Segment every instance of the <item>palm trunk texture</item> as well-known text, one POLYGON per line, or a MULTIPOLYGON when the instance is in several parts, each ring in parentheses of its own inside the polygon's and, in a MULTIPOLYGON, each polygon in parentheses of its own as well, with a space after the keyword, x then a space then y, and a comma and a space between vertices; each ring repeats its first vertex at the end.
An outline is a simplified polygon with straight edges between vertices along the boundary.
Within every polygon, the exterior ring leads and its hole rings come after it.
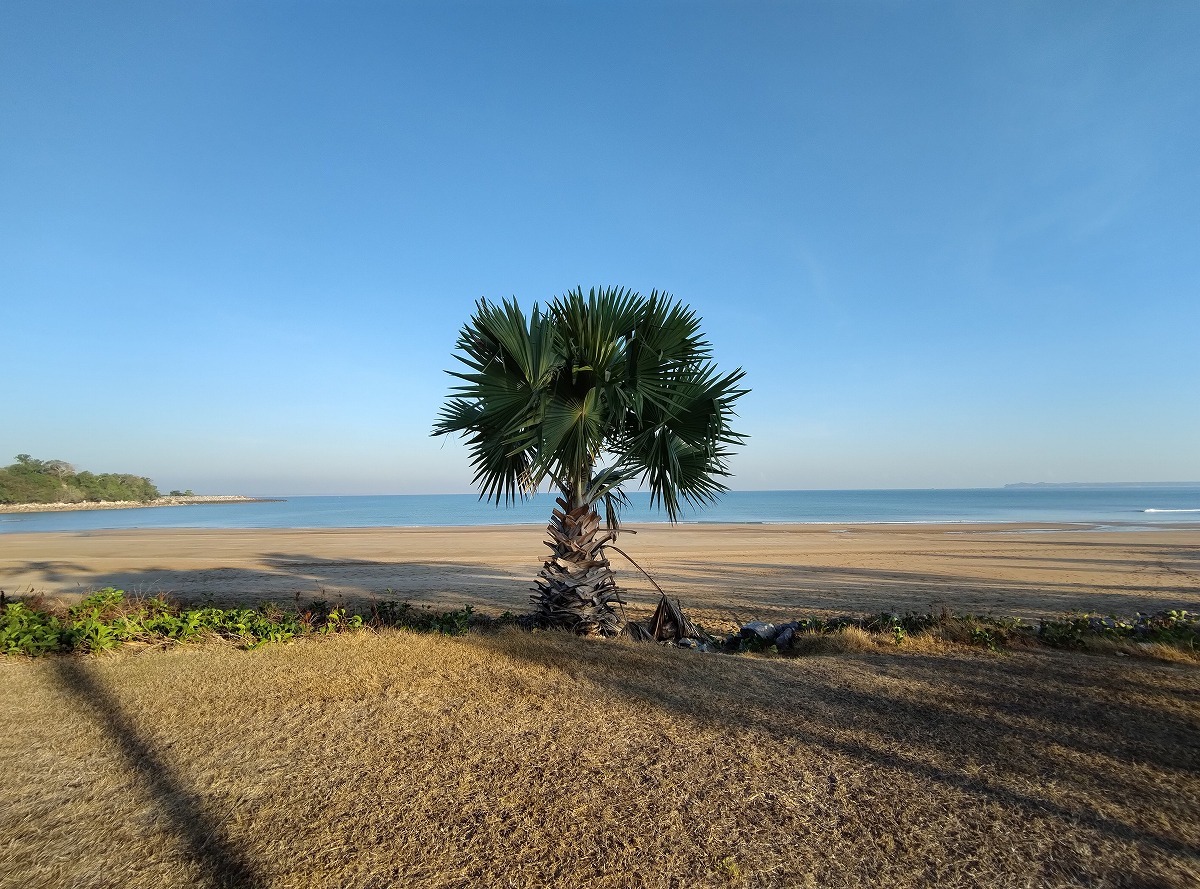
POLYGON ((614 607, 625 604, 603 548, 613 539, 612 531, 601 528, 601 519, 591 503, 572 508, 560 497, 547 530, 550 540, 544 541, 553 552, 545 562, 535 582, 533 601, 539 621, 547 626, 568 629, 582 635, 616 636, 625 621, 614 607))

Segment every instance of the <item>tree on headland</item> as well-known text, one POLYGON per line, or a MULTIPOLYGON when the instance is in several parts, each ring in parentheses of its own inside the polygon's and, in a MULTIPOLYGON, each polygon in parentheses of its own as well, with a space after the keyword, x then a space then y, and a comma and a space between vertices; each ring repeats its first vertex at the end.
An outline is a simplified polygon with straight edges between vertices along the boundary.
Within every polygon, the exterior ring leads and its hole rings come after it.
POLYGON ((51 460, 42 462, 43 471, 60 479, 64 480, 75 474, 75 469, 71 464, 61 460, 51 460))
POLYGON ((60 460, 38 460, 26 454, 16 456, 16 463, 0 470, 0 504, 69 503, 115 501, 150 501, 159 497, 158 488, 147 478, 128 474, 77 472, 71 464, 60 460))
POLYGON ((536 303, 528 318, 513 300, 497 304, 481 298, 455 344, 466 371, 448 371, 459 379, 434 426, 433 435, 462 433, 467 441, 481 497, 507 504, 547 487, 559 493, 548 527, 552 553, 539 573, 533 600, 541 623, 589 634, 614 635, 624 623, 615 608, 623 602, 605 551, 619 530, 619 509, 629 502, 623 487, 637 482, 649 489, 652 506, 662 506, 671 522, 679 519, 683 503, 705 505, 725 489, 730 449, 745 439, 730 427, 736 401, 749 390, 738 388, 745 372, 718 373, 695 312, 667 294, 642 295, 620 288, 592 289, 586 296, 580 288, 553 299, 543 311, 536 303), (600 505, 606 520, 601 528, 600 505))

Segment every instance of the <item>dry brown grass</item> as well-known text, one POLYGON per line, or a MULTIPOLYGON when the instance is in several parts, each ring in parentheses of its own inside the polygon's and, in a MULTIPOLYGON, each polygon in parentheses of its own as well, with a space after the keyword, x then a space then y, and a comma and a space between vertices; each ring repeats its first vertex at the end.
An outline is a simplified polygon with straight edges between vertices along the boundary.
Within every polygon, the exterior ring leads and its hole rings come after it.
POLYGON ((1196 668, 1032 650, 1005 656, 887 649, 847 632, 838 656, 791 659, 705 655, 645 646, 507 631, 456 639, 396 632, 353 635, 247 652, 211 645, 106 657, 0 661, 6 776, 0 792, 0 886, 33 887, 632 886, 1069 886, 1182 887, 1200 884, 1200 672, 1196 668))
POLYGON ((877 648, 877 640, 870 634, 858 627, 849 626, 832 633, 809 632, 798 634, 794 641, 792 651, 799 656, 827 655, 866 652, 877 648))

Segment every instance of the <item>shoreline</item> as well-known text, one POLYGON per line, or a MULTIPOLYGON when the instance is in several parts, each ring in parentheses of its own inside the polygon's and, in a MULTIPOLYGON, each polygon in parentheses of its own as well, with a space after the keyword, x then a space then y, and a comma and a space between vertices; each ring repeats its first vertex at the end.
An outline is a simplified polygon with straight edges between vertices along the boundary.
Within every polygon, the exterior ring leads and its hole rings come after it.
MULTIPOLYGON (((664 519, 660 521, 640 521, 621 524, 621 533, 632 535, 651 529, 714 531, 737 529, 828 531, 832 533, 847 531, 932 531, 950 534, 1004 533, 1115 533, 1200 532, 1200 520, 1162 522, 1120 521, 950 520, 940 519, 916 520, 702 521, 681 521, 672 523, 664 519)), ((275 525, 179 525, 0 531, 0 536, 57 534, 61 535, 134 534, 147 532, 214 533, 433 532, 469 532, 545 530, 547 520, 465 524, 275 525)), ((128 509, 178 505, 201 505, 215 503, 262 503, 285 502, 287 498, 263 498, 234 495, 208 495, 188 498, 163 498, 149 503, 128 501, 82 504, 22 504, 0 505, 0 514, 128 509)))
POLYGON ((198 505, 220 503, 281 502, 283 498, 261 498, 238 495, 193 495, 191 496, 164 496, 151 501, 99 501, 72 503, 57 502, 53 503, 0 504, 0 513, 25 513, 48 512, 90 511, 95 510, 149 508, 167 506, 198 505))
MULTIPOLYGON (((783 534, 830 534, 869 533, 900 536, 934 534, 951 537, 979 534, 1024 535, 1096 533, 1129 534, 1200 534, 1200 522, 1048 522, 1024 520, 930 521, 838 521, 774 522, 752 521, 671 522, 663 521, 622 523, 620 537, 631 541, 639 539, 639 535, 664 533, 677 535, 740 534, 764 535, 783 534)), ((51 536, 72 537, 163 535, 298 535, 325 536, 388 534, 412 535, 509 534, 544 534, 547 521, 467 524, 227 526, 148 526, 37 530, 17 530, 0 532, 0 542, 6 538, 51 536)), ((187 505, 155 502, 150 504, 131 503, 127 505, 110 503, 92 508, 135 508, 141 506, 187 505)), ((275 498, 231 498, 199 502, 281 502, 275 498)))

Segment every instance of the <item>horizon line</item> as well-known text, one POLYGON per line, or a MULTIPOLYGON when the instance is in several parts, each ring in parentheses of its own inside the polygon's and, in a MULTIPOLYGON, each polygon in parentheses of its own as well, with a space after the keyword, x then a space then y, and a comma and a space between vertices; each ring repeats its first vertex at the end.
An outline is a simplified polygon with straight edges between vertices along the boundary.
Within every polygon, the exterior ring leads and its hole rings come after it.
MULTIPOLYGON (((1141 481, 1137 482, 1019 482, 996 485, 952 486, 843 487, 785 488, 741 488, 731 489, 716 496, 734 493, 803 493, 861 491, 967 491, 1041 487, 1087 488, 1186 487, 1200 487, 1200 481, 1141 481)), ((482 500, 484 496, 473 491, 441 491, 437 492, 353 492, 285 493, 225 494, 206 494, 197 496, 245 496, 257 498, 302 497, 440 496, 473 496, 482 500)), ((555 494, 555 491, 538 491, 517 499, 555 494)), ((644 494, 650 492, 636 489, 630 494, 644 494)))

